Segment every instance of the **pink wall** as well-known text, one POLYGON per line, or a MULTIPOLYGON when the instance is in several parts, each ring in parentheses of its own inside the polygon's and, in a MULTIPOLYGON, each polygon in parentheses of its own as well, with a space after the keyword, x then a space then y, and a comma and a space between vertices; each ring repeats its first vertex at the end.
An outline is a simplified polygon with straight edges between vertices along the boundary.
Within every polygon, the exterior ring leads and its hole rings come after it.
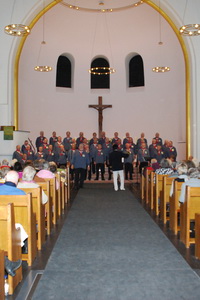
POLYGON ((42 38, 42 20, 38 21, 25 43, 20 60, 19 77, 19 129, 32 131, 30 136, 34 141, 40 130, 44 130, 46 136, 50 136, 54 129, 58 135, 65 136, 65 131, 70 130, 74 137, 78 136, 79 131, 84 131, 86 137, 90 138, 93 131, 98 131, 97 112, 92 109, 88 108, 88 104, 96 104, 99 96, 103 96, 104 104, 110 104, 114 106, 104 111, 104 129, 109 137, 113 136, 114 131, 118 131, 122 138, 128 130, 136 140, 143 130, 149 142, 158 130, 163 139, 172 139, 179 152, 179 159, 185 158, 185 70, 182 50, 174 33, 164 19, 162 19, 162 36, 163 46, 158 46, 159 36, 158 13, 146 4, 139 7, 121 12, 105 15, 74 11, 57 5, 45 15, 45 38, 47 43, 41 55, 41 59, 47 58, 41 63, 52 65, 53 71, 49 73, 39 73, 34 71, 34 67, 37 63, 39 49, 42 38), (117 72, 110 77, 110 90, 90 90, 90 77, 88 71, 92 58, 100 54, 106 56, 117 72), (139 53, 143 57, 145 74, 145 87, 127 89, 126 68, 126 57, 133 52, 139 53), (74 82, 73 89, 55 88, 56 71, 56 64, 58 56, 64 53, 70 53, 74 60, 74 82), (150 70, 157 65, 166 65, 171 67, 171 71, 165 74, 155 74, 150 70), (109 33, 105 30, 107 21, 109 33), (111 45, 111 50, 108 46, 108 38, 111 45), (97 33, 94 39, 95 28, 97 33))

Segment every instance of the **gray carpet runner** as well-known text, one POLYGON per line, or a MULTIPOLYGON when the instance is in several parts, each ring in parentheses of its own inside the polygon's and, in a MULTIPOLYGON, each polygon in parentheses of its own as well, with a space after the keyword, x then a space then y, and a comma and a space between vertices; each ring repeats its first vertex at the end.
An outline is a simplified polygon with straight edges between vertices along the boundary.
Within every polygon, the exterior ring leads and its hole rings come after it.
POLYGON ((200 279, 197 275, 184 260, 171 243, 147 213, 129 190, 115 192, 110 184, 100 184, 85 184, 85 188, 79 191, 70 211, 43 275, 34 294, 33 299, 86 300, 169 300, 183 299, 187 300, 200 299, 200 279))

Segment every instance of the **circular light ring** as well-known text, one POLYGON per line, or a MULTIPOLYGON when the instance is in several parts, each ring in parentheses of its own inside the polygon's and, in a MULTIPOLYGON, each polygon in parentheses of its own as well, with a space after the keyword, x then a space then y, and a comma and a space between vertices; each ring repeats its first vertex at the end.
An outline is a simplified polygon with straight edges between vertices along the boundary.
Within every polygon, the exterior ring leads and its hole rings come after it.
POLYGON ((163 73, 171 71, 170 70, 170 68, 169 67, 165 67, 161 66, 163 67, 158 66, 156 68, 155 66, 152 70, 153 72, 158 73, 163 73))
POLYGON ((70 4, 63 1, 58 2, 60 3, 60 4, 65 6, 71 9, 83 11, 92 12, 113 12, 120 11, 125 9, 129 9, 135 7, 136 7, 144 3, 144 1, 140 0, 142 1, 139 1, 135 3, 125 6, 121 7, 100 9, 90 8, 82 7, 75 5, 70 4))
POLYGON ((5 34, 6 32, 9 35, 21 37, 22 36, 26 36, 26 35, 30 34, 31 30, 30 29, 27 25, 19 24, 10 24, 4 27, 5 34))
POLYGON ((190 24, 186 25, 183 25, 179 30, 180 33, 185 36, 196 36, 200 35, 200 24, 190 24))
POLYGON ((48 72, 52 70, 52 67, 48 66, 37 66, 33 69, 36 71, 41 72, 48 72))
POLYGON ((91 68, 88 70, 90 74, 97 75, 107 75, 115 73, 117 71, 113 68, 109 67, 93 67, 95 68, 91 68))

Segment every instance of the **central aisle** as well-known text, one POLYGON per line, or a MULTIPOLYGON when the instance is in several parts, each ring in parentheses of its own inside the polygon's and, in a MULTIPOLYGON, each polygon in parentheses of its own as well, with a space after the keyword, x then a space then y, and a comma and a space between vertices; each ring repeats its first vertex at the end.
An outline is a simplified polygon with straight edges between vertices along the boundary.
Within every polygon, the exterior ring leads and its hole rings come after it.
POLYGON ((129 190, 116 192, 112 189, 112 184, 102 184, 86 184, 84 189, 79 190, 45 270, 32 299, 85 300, 168 300, 183 299, 187 300, 200 299, 200 279, 185 261, 143 208, 138 201, 129 190))

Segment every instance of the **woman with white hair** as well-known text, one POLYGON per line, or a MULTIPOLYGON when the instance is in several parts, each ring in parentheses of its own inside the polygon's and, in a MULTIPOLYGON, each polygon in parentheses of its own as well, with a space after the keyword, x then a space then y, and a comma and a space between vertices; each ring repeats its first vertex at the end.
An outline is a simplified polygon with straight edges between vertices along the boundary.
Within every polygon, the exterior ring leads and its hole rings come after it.
MULTIPOLYGON (((19 182, 17 186, 20 190, 20 188, 26 189, 24 188, 36 188, 40 186, 34 181, 34 177, 36 173, 36 171, 32 166, 28 166, 24 168, 22 176, 22 181, 19 182)), ((42 204, 44 204, 48 201, 48 197, 47 196, 42 189, 42 204)))

